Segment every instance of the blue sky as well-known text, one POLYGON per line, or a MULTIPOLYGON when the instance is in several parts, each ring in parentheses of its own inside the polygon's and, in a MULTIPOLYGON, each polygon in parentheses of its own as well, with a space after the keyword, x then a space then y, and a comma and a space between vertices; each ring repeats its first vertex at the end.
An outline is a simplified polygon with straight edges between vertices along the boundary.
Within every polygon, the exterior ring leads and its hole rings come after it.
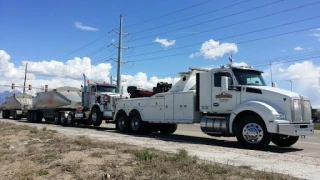
MULTIPOLYGON (((112 42, 117 43, 118 38, 115 34, 111 33, 88 46, 68 56, 64 56, 95 39, 102 36, 112 30, 119 28, 119 16, 123 13, 123 32, 130 34, 123 39, 123 46, 130 48, 123 52, 124 61, 136 62, 123 65, 123 75, 134 75, 140 72, 146 73, 148 77, 155 76, 161 78, 176 76, 177 72, 187 70, 190 66, 197 67, 204 67, 215 66, 228 63, 228 57, 233 51, 233 57, 236 62, 245 62, 263 70, 268 70, 269 66, 259 66, 269 62, 257 63, 259 61, 311 52, 319 50, 319 37, 314 36, 319 33, 316 28, 291 34, 284 35, 268 39, 239 44, 241 42, 288 32, 320 26, 320 15, 319 11, 320 3, 268 17, 245 23, 237 24, 237 23, 304 5, 317 2, 316 0, 285 0, 281 1, 273 0, 258 1, 254 0, 215 0, 209 1, 179 0, 171 1, 167 0, 159 1, 141 0, 137 1, 121 0, 103 0, 89 1, 63 0, 49 1, 35 0, 31 1, 4 0, 0 2, 0 48, 11 56, 10 61, 16 67, 20 67, 22 61, 38 62, 54 60, 64 62, 79 57, 84 57, 104 47, 105 49, 89 57, 93 66, 103 62, 118 52, 112 47, 108 47, 112 42), (222 57, 215 57, 211 59, 206 59, 202 55, 190 59, 191 52, 199 51, 202 43, 211 39, 220 43, 232 43, 236 45, 237 52, 230 50, 224 52, 222 57), (314 18, 306 21, 254 33, 249 32, 306 19, 314 18), (156 42, 156 38, 171 40, 175 40, 174 44, 166 47, 156 42), (91 28, 91 31, 80 29, 75 26, 76 21, 91 28), (143 23, 135 25, 134 24, 165 15, 179 10, 179 12, 143 23), (157 57, 168 56, 177 54, 181 55, 144 61, 140 61, 157 57), (210 13, 210 12, 233 4, 238 4, 222 10, 210 13), (136 56, 140 54, 149 53, 155 51, 161 52, 146 55, 136 56), (204 2, 203 4, 184 10, 183 9, 200 3, 204 2), (208 14, 187 20, 190 17, 207 13, 208 14), (205 33, 198 33, 216 28, 216 30, 205 33), (185 48, 178 48, 193 44, 199 44, 185 48), (162 27, 158 27, 169 23, 173 24, 162 27), (236 24, 226 28, 220 27, 236 24), (147 46, 137 47, 149 43, 147 46), (245 35, 237 36, 244 33, 249 33, 245 35), (192 35, 184 38, 178 37, 192 35), (267 4, 271 5, 258 8, 267 4), (157 35, 165 32, 169 33, 157 35), (151 28, 155 29, 144 31, 151 28)), ((282 80, 294 77, 303 78, 293 74, 289 76, 275 76, 283 88, 289 89, 290 82, 282 80)), ((300 62, 311 60, 316 70, 320 65, 319 58, 306 59, 302 58, 300 62)), ((108 75, 116 76, 116 66, 113 61, 109 61, 113 67, 108 75)), ((282 64, 281 68, 285 68, 297 62, 282 64)), ((36 74, 36 77, 48 78, 36 74)))

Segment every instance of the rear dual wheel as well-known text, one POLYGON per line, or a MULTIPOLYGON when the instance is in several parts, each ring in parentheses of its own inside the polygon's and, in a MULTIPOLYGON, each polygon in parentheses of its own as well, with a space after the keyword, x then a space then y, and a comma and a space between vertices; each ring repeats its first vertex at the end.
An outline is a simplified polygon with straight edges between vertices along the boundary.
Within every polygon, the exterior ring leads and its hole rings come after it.
POLYGON ((117 116, 116 121, 116 127, 117 131, 121 133, 125 133, 129 132, 130 128, 130 124, 128 118, 128 117, 124 112, 120 112, 117 116))
POLYGON ((162 134, 173 134, 177 129, 177 124, 160 124, 160 125, 159 129, 162 134))
POLYGON ((6 110, 3 110, 2 113, 2 118, 4 119, 8 119, 10 116, 10 111, 6 110))
POLYGON ((14 111, 13 118, 15 120, 20 120, 22 116, 20 113, 20 115, 16 112, 18 111, 14 111))

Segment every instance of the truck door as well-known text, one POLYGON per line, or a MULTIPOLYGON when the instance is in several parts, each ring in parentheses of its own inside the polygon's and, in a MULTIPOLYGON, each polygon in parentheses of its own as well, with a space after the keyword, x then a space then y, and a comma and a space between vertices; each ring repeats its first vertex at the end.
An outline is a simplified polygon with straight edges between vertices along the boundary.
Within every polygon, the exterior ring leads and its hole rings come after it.
POLYGON ((218 72, 213 74, 212 79, 212 109, 213 113, 222 114, 230 114, 237 104, 237 97, 239 92, 235 90, 234 85, 234 81, 230 73, 226 72, 218 72), (228 77, 228 81, 229 89, 227 92, 222 92, 221 89, 221 76, 225 76, 228 77))

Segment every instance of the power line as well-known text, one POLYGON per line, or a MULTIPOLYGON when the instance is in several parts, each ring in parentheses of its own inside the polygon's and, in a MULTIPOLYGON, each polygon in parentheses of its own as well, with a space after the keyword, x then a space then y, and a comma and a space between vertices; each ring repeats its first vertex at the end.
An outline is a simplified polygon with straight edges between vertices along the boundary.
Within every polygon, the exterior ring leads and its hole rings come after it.
MULTIPOLYGON (((291 11, 303 8, 309 6, 314 5, 320 3, 320 1, 316 1, 318 2, 311 3, 304 5, 299 6, 292 8, 281 11, 266 15, 258 17, 243 21, 236 23, 230 24, 228 25, 215 28, 200 32, 195 34, 191 34, 183 36, 181 36, 174 38, 175 40, 184 38, 188 37, 202 34, 210 32, 217 30, 223 29, 229 27, 235 26, 241 24, 253 21, 260 19, 261 19, 272 16, 277 15, 291 11)), ((151 45, 157 43, 155 42, 151 42, 153 43, 148 43, 136 46, 134 47, 137 48, 151 45)))
POLYGON ((56 59, 62 59, 80 50, 90 45, 106 36, 107 36, 107 34, 110 34, 108 33, 103 35, 92 41, 80 47, 69 53, 68 53, 65 55, 59 58, 56 59))
POLYGON ((126 28, 134 26, 148 22, 158 19, 171 15, 187 10, 193 8, 207 3, 212 1, 214 0, 208 0, 203 2, 187 7, 173 12, 160 16, 156 17, 146 20, 133 24, 126 26, 123 27, 126 28))
MULTIPOLYGON (((313 27, 307 28, 294 31, 283 33, 278 34, 264 37, 250 40, 239 42, 235 43, 237 44, 241 44, 257 41, 261 40, 268 39, 284 35, 286 35, 299 32, 305 31, 313 29, 319 28, 320 26, 315 26, 313 27)), ((197 51, 191 51, 187 52, 176 54, 171 55, 163 56, 152 58, 148 58, 140 60, 133 61, 136 62, 145 61, 149 61, 151 60, 164 58, 168 57, 172 57, 182 55, 193 53, 199 52, 197 51)))
MULTIPOLYGON (((181 30, 196 26, 197 26, 218 20, 233 16, 237 15, 254 10, 268 6, 278 3, 282 2, 284 0, 279 0, 274 2, 266 4, 256 7, 252 8, 242 11, 225 16, 219 18, 213 19, 203 22, 187 26, 186 27, 180 28, 173 30, 168 31, 156 34, 147 36, 140 38, 134 39, 129 42, 131 42, 148 38, 160 35, 166 34, 171 32, 175 32, 181 30)), ((130 41, 125 41, 128 42, 130 41)))
POLYGON ((251 0, 245 0, 243 1, 229 5, 222 8, 217 9, 204 13, 197 15, 187 18, 177 21, 172 22, 167 24, 162 25, 148 29, 143 30, 132 33, 135 34, 141 33, 143 32, 152 30, 168 26, 174 24, 189 20, 202 16, 215 12, 217 12, 221 10, 225 9, 238 5, 242 4, 251 0))
MULTIPOLYGON (((280 64, 284 63, 295 62, 303 60, 315 58, 319 58, 320 56, 319 54, 319 56, 315 56, 306 58, 302 58, 294 60, 290 60, 278 62, 273 63, 275 64, 280 64)), ((266 64, 262 65, 257 65, 256 67, 270 66, 269 65, 271 64, 266 64)))
MULTIPOLYGON (((289 25, 306 21, 318 18, 320 17, 320 14, 319 16, 315 16, 310 18, 308 18, 301 20, 291 22, 269 27, 260 29, 258 30, 248 32, 239 34, 226 37, 216 39, 216 41, 218 41, 231 38, 242 36, 254 33, 263 31, 272 29, 289 25)), ((195 46, 203 44, 203 42, 199 42, 199 43, 192 44, 179 47, 166 50, 166 51, 170 51, 195 46)), ((146 53, 144 53, 136 55, 125 56, 126 58, 131 57, 133 57, 145 55, 159 53, 163 52, 163 50, 159 50, 161 51, 157 51, 146 53)))

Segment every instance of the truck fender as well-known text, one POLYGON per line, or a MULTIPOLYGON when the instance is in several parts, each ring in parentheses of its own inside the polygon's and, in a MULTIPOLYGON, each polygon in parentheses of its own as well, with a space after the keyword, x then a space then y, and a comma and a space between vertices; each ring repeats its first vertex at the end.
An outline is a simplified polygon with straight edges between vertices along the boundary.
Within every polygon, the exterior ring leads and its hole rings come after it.
POLYGON ((130 114, 131 113, 135 111, 136 111, 140 114, 141 120, 144 120, 143 115, 143 114, 140 108, 135 108, 133 109, 120 109, 116 111, 114 119, 116 119, 118 115, 119 110, 120 111, 124 111, 129 118, 130 114))
POLYGON ((120 111, 125 112, 126 115, 129 116, 129 111, 126 109, 119 109, 115 111, 114 121, 115 120, 116 120, 118 116, 120 111))
POLYGON ((267 125, 271 123, 268 121, 273 121, 274 119, 274 115, 272 115, 278 111, 271 106, 263 102, 257 101, 248 101, 238 105, 232 112, 230 116, 229 127, 230 133, 233 133, 233 124, 240 113, 247 111, 247 112, 250 111, 257 114, 261 117, 265 124, 268 131, 268 132, 272 132, 275 131, 273 127, 267 125))

